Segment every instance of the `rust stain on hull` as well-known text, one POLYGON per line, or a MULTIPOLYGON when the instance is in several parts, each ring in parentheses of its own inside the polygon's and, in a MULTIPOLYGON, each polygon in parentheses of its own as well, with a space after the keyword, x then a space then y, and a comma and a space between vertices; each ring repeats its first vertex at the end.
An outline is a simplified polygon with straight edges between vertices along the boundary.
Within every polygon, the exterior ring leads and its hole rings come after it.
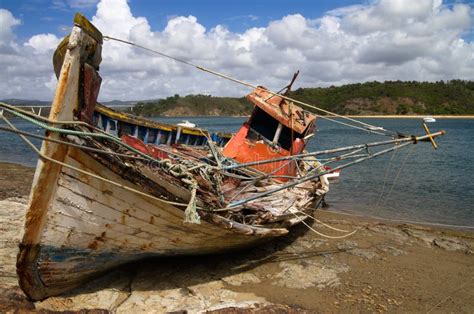
POLYGON ((49 119, 53 120, 57 120, 58 117, 63 108, 63 103, 67 90, 67 84, 71 67, 71 64, 65 64, 61 72, 56 92, 51 109, 49 119))

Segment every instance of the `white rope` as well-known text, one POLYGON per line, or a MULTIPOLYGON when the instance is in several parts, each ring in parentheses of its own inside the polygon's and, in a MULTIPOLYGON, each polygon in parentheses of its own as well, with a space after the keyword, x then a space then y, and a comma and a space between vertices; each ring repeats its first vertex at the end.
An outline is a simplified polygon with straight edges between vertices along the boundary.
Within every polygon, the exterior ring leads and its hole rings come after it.
POLYGON ((329 225, 319 220, 313 216, 308 214, 303 211, 299 210, 295 208, 293 210, 298 212, 309 218, 322 225, 323 226, 335 231, 344 232, 349 232, 349 230, 339 229, 329 225))
MULTIPOLYGON (((330 239, 340 239, 348 237, 356 233, 360 228, 358 228, 347 234, 340 236, 332 236, 324 234, 320 232, 319 232, 306 223, 304 220, 301 220, 302 223, 309 229, 313 232, 322 237, 330 239)), ((290 211, 296 218, 301 219, 301 217, 300 217, 293 212, 290 211)))

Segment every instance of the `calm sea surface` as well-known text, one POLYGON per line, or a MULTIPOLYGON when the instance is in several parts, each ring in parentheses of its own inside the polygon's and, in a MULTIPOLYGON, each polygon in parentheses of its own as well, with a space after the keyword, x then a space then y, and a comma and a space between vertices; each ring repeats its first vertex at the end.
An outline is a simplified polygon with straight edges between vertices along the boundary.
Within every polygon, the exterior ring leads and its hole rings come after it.
MULTIPOLYGON (((469 226, 474 226, 474 119, 438 119, 436 123, 428 124, 432 131, 443 129, 448 133, 438 140, 440 148, 434 151, 429 143, 420 143, 342 170, 340 179, 331 183, 329 192, 326 198, 332 209, 370 216, 469 226)), ((318 131, 308 149, 312 151, 383 140, 387 137, 372 135, 319 119, 317 126, 318 131)), ((31 166, 36 166, 36 156, 17 136, 0 131, 0 160, 31 166)), ((197 117, 187 119, 201 127, 214 131, 236 132, 245 119, 229 117, 197 117)), ((423 134, 420 119, 360 119, 363 121, 407 134, 423 134)), ((37 128, 27 123, 13 119, 17 127, 23 130, 43 134, 37 128)), ((155 120, 167 123, 181 122, 184 118, 159 118, 155 120)))

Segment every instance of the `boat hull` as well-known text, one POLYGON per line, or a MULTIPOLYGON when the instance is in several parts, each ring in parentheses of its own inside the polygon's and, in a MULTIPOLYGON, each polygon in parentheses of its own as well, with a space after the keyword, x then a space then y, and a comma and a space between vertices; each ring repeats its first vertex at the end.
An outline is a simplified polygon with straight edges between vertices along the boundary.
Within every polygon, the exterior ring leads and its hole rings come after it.
POLYGON ((243 234, 235 231, 231 225, 228 229, 203 221, 199 224, 184 224, 184 210, 132 191, 144 192, 142 188, 125 180, 79 149, 71 147, 67 149, 64 160, 66 164, 113 181, 118 185, 113 185, 67 167, 62 167, 56 182, 52 182, 55 192, 47 211, 40 241, 34 245, 22 244, 17 265, 21 287, 31 298, 37 300, 69 290, 88 279, 115 266, 146 257, 155 256, 189 255, 213 253, 253 245, 271 237, 285 234, 284 229, 276 229, 268 232, 243 234), (131 189, 125 189, 117 186, 122 185, 131 189))

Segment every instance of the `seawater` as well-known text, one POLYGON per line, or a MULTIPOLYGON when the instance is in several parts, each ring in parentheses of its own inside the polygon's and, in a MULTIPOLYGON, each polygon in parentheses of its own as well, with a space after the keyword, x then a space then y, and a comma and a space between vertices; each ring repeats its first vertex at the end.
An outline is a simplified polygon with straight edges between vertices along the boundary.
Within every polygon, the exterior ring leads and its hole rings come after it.
MULTIPOLYGON (((331 182, 330 191, 326 198, 331 210, 343 211, 376 217, 469 226, 474 226, 474 119, 437 119, 436 123, 428 124, 432 131, 445 130, 448 134, 438 139, 439 149, 434 151, 430 144, 423 142, 385 155, 342 170, 340 178, 331 182)), ((388 138, 352 129, 320 119, 317 123, 317 132, 307 149, 311 151, 384 140, 388 138)), ((33 151, 15 135, 0 131, 0 161, 12 162, 35 167, 37 158, 33 151)), ((192 117, 178 118, 155 118, 156 122, 177 123, 185 119, 211 131, 236 132, 245 119, 233 117, 192 117)), ((420 119, 359 119, 367 123, 406 134, 424 134, 420 119)), ((23 121, 11 119, 19 129, 42 134, 41 130, 23 121)), ((35 144, 40 145, 40 140, 34 140, 35 144)))

